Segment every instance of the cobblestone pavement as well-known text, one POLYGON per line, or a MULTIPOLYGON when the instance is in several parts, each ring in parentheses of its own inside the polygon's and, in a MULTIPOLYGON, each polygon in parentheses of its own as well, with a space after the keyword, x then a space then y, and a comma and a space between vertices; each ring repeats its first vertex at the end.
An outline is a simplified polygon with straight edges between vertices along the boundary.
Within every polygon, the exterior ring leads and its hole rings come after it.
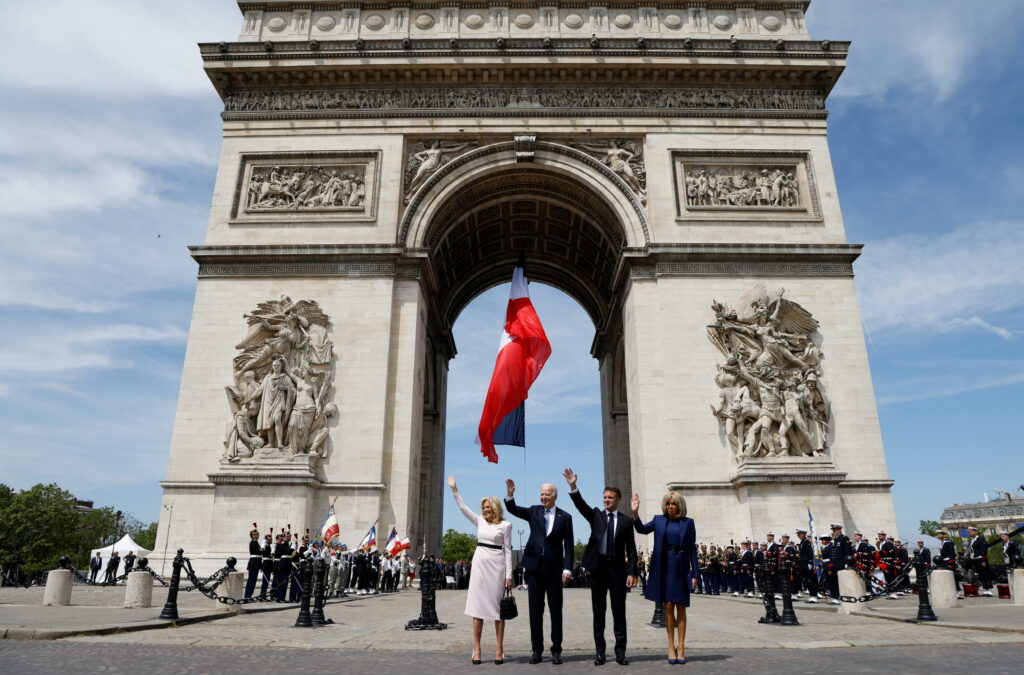
MULTIPOLYGON (((66 641, 41 643, 0 641, 0 671, 8 675, 100 673, 142 675, 158 673, 223 675, 284 672, 310 672, 353 675, 412 672, 421 673, 503 673, 595 673, 590 654, 566 653, 564 665, 556 668, 548 662, 533 666, 527 665, 525 655, 510 656, 500 668, 488 661, 480 666, 470 665, 465 655, 449 653, 421 653, 413 650, 367 651, 308 650, 225 647, 198 647, 70 643, 66 641)), ((610 663, 597 672, 666 673, 783 673, 787 675, 867 673, 960 673, 983 672, 987 675, 1020 674, 1021 646, 993 645, 969 649, 958 646, 866 648, 842 648, 811 652, 800 650, 734 650, 710 647, 690 650, 686 666, 669 666, 659 652, 633 651, 629 669, 610 663)))
MULTIPOLYGON (((68 638, 64 642, 87 644, 183 645, 209 647, 257 647, 409 652, 445 652, 468 655, 471 620, 463 614, 466 592, 440 592, 437 596, 437 614, 451 626, 447 631, 405 632, 405 622, 419 615, 419 593, 406 592, 327 606, 324 613, 336 624, 314 629, 293 628, 296 610, 236 616, 210 623, 116 635, 68 638)), ((766 649, 800 649, 893 646, 954 645, 971 648, 1002 643, 1015 643, 1024 648, 1024 635, 897 622, 798 607, 799 627, 757 624, 764 608, 756 601, 738 602, 726 597, 694 596, 690 612, 686 646, 695 650, 766 649)), ((593 645, 589 591, 576 589, 565 591, 565 652, 588 655, 593 645)), ((627 604, 630 650, 662 650, 665 631, 648 626, 654 607, 637 593, 630 593, 627 604)), ((521 615, 506 627, 506 653, 519 656, 529 653, 529 630, 526 612, 526 592, 516 592, 521 615)), ((493 630, 485 630, 484 657, 493 653, 493 630)), ((905 598, 891 603, 895 606, 913 602, 905 598)))
MULTIPOLYGON (((123 607, 126 589, 124 585, 99 587, 82 584, 74 584, 72 592, 72 605, 79 606, 112 607, 123 607)), ((42 605, 45 587, 20 588, 16 587, 1 587, 0 592, 0 605, 42 605)), ((212 602, 197 591, 179 592, 178 607, 187 609, 198 608, 206 609, 212 606, 212 602)), ((166 600, 167 588, 157 585, 153 589, 153 606, 162 607, 166 600)))

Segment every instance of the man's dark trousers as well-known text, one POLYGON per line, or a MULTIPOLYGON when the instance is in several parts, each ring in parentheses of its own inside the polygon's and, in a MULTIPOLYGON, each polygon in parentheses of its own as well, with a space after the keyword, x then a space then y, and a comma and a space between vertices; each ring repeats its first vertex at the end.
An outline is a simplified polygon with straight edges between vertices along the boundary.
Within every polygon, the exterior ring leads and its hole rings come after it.
POLYGON ((591 590, 595 647, 598 652, 604 653, 606 649, 605 633, 607 598, 610 593, 616 653, 623 653, 626 648, 626 586, 621 574, 614 569, 611 557, 600 557, 597 569, 591 571, 591 590))
POLYGON ((543 621, 545 605, 545 596, 550 609, 551 627, 552 653, 561 653, 563 631, 562 622, 563 590, 561 575, 555 576, 548 576, 539 571, 535 572, 526 571, 526 580, 528 587, 528 595, 532 651, 540 653, 544 651, 543 621))

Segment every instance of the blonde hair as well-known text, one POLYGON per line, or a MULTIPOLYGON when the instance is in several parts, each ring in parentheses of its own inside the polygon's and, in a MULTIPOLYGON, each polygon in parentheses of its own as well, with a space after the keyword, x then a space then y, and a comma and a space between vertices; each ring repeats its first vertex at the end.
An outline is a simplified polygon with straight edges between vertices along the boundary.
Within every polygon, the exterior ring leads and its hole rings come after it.
POLYGON ((503 520, 503 509, 497 498, 492 496, 489 496, 482 499, 481 504, 481 511, 483 511, 484 504, 490 504, 492 512, 492 519, 488 521, 494 524, 499 523, 503 520))
POLYGON ((673 502, 677 504, 679 508, 679 517, 682 518, 686 517, 687 511, 686 501, 677 491, 669 491, 664 496, 661 503, 662 513, 667 516, 667 507, 670 502, 673 502))

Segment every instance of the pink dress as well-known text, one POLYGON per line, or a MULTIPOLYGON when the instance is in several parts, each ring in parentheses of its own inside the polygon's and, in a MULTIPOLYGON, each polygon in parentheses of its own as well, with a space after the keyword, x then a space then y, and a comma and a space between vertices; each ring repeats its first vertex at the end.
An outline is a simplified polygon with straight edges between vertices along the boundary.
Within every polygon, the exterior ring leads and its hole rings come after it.
POLYGON ((477 526, 477 540, 485 544, 500 546, 500 549, 478 546, 475 551, 472 562, 465 614, 475 618, 490 620, 500 620, 500 601, 504 592, 505 580, 512 578, 511 522, 504 520, 498 523, 490 523, 467 508, 458 492, 454 494, 457 505, 470 522, 477 526))

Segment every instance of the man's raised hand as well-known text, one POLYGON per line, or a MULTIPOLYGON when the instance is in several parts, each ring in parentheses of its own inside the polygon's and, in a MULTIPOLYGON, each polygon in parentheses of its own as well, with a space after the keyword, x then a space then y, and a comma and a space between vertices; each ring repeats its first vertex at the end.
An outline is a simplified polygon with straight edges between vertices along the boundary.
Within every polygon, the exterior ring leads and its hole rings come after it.
POLYGON ((576 490, 576 484, 578 479, 578 475, 573 472, 571 468, 567 467, 563 472, 563 474, 566 479, 569 486, 571 490, 576 490))
POLYGON ((639 513, 640 499, 638 493, 633 493, 631 500, 631 507, 633 515, 635 516, 639 513))
POLYGON ((515 488, 515 484, 513 480, 509 478, 510 479, 506 479, 506 498, 511 498, 514 496, 515 488))

